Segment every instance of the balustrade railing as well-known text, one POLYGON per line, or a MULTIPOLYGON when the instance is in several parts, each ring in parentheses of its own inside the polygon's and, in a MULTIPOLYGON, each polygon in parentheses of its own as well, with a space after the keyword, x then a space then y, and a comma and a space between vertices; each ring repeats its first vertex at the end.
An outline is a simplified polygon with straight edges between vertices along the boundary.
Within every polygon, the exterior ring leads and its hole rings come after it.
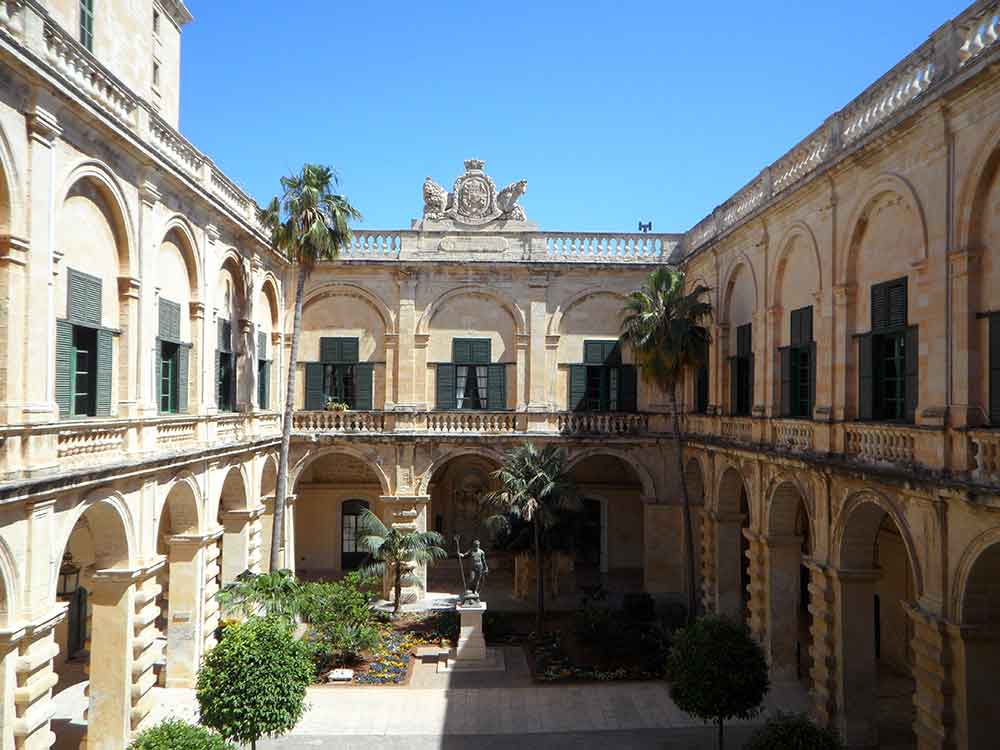
POLYGON ((156 431, 157 445, 169 449, 179 449, 196 444, 198 439, 198 426, 199 420, 195 418, 188 419, 164 421, 157 424, 156 431))
POLYGON ((401 232, 389 230, 353 230, 350 245, 341 251, 341 257, 356 259, 369 259, 382 260, 398 258, 402 247, 402 239, 401 232))
POLYGON ((333 433, 380 433, 385 431, 385 414, 377 411, 346 411, 342 412, 326 411, 298 411, 293 416, 293 430, 300 432, 333 433))
POLYGON ((844 429, 845 454, 864 462, 881 463, 913 464, 915 460, 915 431, 912 427, 881 424, 847 423, 844 429))
POLYGON ((1000 0, 977 2, 951 21, 945 23, 927 40, 812 133, 764 170, 753 180, 685 234, 685 252, 696 250, 739 223, 805 178, 836 159, 929 92, 942 87, 967 65, 994 51, 1000 38, 1000 0))
POLYGON ((638 413, 584 413, 568 413, 558 415, 557 428, 559 432, 569 434, 591 434, 624 435, 648 432, 649 428, 649 415, 638 413))
POLYGON ((120 423, 101 425, 83 424, 64 427, 58 432, 57 455, 61 467, 73 467, 86 464, 97 463, 118 457, 123 457, 128 426, 120 423))
POLYGON ((771 424, 772 429, 771 436, 771 442, 776 448, 796 452, 810 452, 814 450, 814 425, 810 422, 802 420, 774 420, 771 424))
POLYGON ((973 447, 973 464, 972 473, 974 478, 985 481, 1000 482, 1000 431, 994 430, 976 430, 968 433, 973 447))
POLYGON ((676 235, 660 235, 637 233, 616 234, 608 233, 591 233, 545 232, 543 236, 547 259, 557 261, 569 261, 584 262, 588 261, 623 262, 633 261, 646 262, 665 261, 681 239, 676 235))
POLYGON ((723 438, 730 440, 749 443, 753 442, 753 422, 751 418, 747 417, 738 417, 726 416, 721 418, 721 433, 723 438))
POLYGON ((508 412, 466 411, 436 411, 426 413, 426 428, 428 432, 449 433, 483 433, 487 434, 512 433, 518 431, 517 414, 508 412))

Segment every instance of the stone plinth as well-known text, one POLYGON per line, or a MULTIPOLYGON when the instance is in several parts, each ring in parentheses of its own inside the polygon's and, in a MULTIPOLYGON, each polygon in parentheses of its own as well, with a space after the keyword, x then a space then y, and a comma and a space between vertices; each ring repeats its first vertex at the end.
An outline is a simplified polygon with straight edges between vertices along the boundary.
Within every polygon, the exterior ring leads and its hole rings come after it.
POLYGON ((485 601, 474 604, 457 605, 456 609, 460 617, 460 629, 458 641, 453 654, 445 661, 439 662, 438 672, 463 671, 505 671, 505 663, 502 649, 486 649, 482 620, 487 607, 485 601))

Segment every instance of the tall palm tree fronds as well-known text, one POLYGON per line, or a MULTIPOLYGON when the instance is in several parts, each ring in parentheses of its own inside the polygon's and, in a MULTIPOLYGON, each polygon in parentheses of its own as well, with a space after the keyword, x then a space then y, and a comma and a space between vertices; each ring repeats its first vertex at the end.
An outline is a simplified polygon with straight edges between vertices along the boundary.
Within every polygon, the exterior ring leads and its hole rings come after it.
POLYGON ((289 623, 294 623, 300 611, 301 586, 292 573, 286 569, 263 574, 244 573, 218 591, 216 597, 224 613, 244 618, 249 618, 259 614, 282 620, 289 623))
POLYGON ((421 564, 432 564, 435 560, 447 557, 447 551, 443 548, 444 538, 438 533, 433 531, 421 532, 417 531, 405 532, 387 527, 371 510, 365 510, 358 522, 358 545, 370 555, 370 560, 362 568, 363 575, 384 576, 387 571, 392 575, 395 598, 393 612, 398 613, 402 604, 401 600, 402 586, 416 582, 414 567, 421 564))
POLYGON ((274 198, 258 212, 260 221, 270 233, 273 247, 297 267, 294 315, 282 427, 282 439, 279 457, 270 559, 270 568, 273 572, 280 566, 284 537, 284 515, 287 490, 288 459, 294 403, 295 379, 301 331, 301 323, 305 282, 316 262, 338 258, 340 250, 348 245, 351 239, 350 221, 361 220, 361 215, 344 196, 332 191, 340 184, 337 175, 330 167, 307 163, 298 174, 281 178, 282 196, 274 198))
POLYGON ((663 267, 652 272, 642 288, 631 293, 623 310, 622 339, 633 352, 644 376, 667 394, 670 404, 678 474, 682 491, 682 510, 685 533, 685 552, 689 620, 696 616, 696 606, 693 531, 688 490, 685 479, 682 449, 683 439, 678 411, 678 388, 688 370, 706 364, 711 337, 708 327, 712 314, 712 305, 701 298, 711 291, 704 285, 696 285, 690 292, 685 292, 685 274, 663 267))
POLYGON ((539 449, 532 443, 527 442, 508 452, 501 465, 491 476, 499 482, 500 488, 485 495, 485 502, 501 510, 510 517, 519 518, 531 523, 533 527, 536 570, 536 634, 541 637, 544 625, 544 565, 542 531, 556 522, 558 510, 576 509, 579 503, 576 487, 569 474, 565 451, 552 444, 539 449))

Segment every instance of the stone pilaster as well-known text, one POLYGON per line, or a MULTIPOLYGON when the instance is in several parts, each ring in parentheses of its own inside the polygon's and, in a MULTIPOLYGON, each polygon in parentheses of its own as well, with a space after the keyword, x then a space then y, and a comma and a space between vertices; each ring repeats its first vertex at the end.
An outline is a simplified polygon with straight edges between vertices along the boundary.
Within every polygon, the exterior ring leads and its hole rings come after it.
POLYGON ((777 537, 772 535, 764 538, 762 547, 766 564, 766 599, 764 637, 765 652, 771 668, 772 680, 776 681, 796 679, 797 674, 796 645, 799 639, 798 626, 798 603, 800 587, 800 570, 802 538, 798 536, 777 537))
POLYGON ((6 424, 16 424, 21 418, 21 399, 24 392, 24 374, 22 363, 26 356, 25 351, 26 341, 23 337, 28 312, 26 288, 28 279, 29 244, 25 239, 10 235, 0 235, 0 298, 6 301, 5 316, 0 317, 0 418, 6 424))
POLYGON ((751 632, 759 641, 764 642, 766 637, 768 616, 768 598, 767 571, 765 547, 763 540, 759 535, 750 529, 743 529, 743 534, 749 543, 746 553, 749 565, 749 589, 747 593, 749 614, 748 624, 751 632))
POLYGON ((703 507, 700 512, 702 516, 701 533, 701 553, 700 557, 701 563, 701 606, 706 613, 713 614, 717 612, 715 594, 716 588, 715 565, 716 554, 715 547, 715 537, 716 533, 715 522, 710 512, 703 507))
MULTIPOLYGON (((853 349, 856 345, 851 336, 851 320, 853 313, 852 309, 857 287, 852 283, 839 285, 834 288, 834 334, 832 340, 833 355, 832 386, 833 420, 842 421, 848 418, 847 395, 850 391, 848 383, 851 373, 847 363, 851 360, 853 349)), ((817 384, 823 379, 817 378, 817 384)), ((854 415, 854 408, 849 413, 854 415)), ((816 399, 820 399, 819 391, 816 399)))
POLYGON ((253 508, 224 511, 222 515, 223 530, 221 559, 220 563, 221 581, 223 585, 233 582, 244 571, 252 569, 255 562, 259 562, 255 557, 252 545, 255 528, 259 528, 258 520, 265 510, 263 506, 253 508))
POLYGON ((15 747, 19 750, 48 750, 56 739, 49 726, 52 713, 52 690, 58 680, 53 668, 53 660, 59 652, 54 636, 56 626, 66 617, 66 605, 61 605, 31 622, 0 631, 0 664, 4 671, 0 681, 1 692, 4 704, 0 711, 0 719, 9 720, 15 747))
POLYGON ((383 346, 385 354, 384 387, 384 410, 393 410, 397 400, 396 387, 396 370, 398 358, 399 336, 393 333, 386 333, 383 338, 383 346))
POLYGON ((157 409, 151 367, 141 366, 137 355, 141 350, 142 334, 140 322, 141 282, 138 278, 127 276, 118 276, 119 324, 121 335, 116 338, 117 348, 115 364, 118 381, 117 391, 118 397, 117 415, 121 417, 134 418, 144 414, 155 414, 157 409))
MULTIPOLYGON (((546 392, 547 381, 552 377, 553 373, 547 366, 546 345, 546 329, 548 321, 548 307, 547 300, 548 278, 543 273, 529 277, 528 323, 529 329, 527 347, 527 365, 523 380, 519 367, 518 380, 518 393, 525 393, 526 407, 529 411, 539 411, 548 410, 551 401, 546 392)), ((521 345, 519 341, 518 347, 520 352, 521 345)))
POLYGON ((416 385, 417 354, 415 350, 417 319, 415 305, 417 282, 415 278, 402 274, 398 278, 399 301, 398 352, 398 361, 397 370, 398 374, 396 404, 409 406, 425 400, 424 395, 417 392, 416 385))
MULTIPOLYGON (((943 650, 950 655, 951 681, 944 684, 943 695, 942 726, 953 730, 947 734, 948 741, 943 747, 971 750, 994 747, 996 743, 995 721, 984 721, 982 717, 995 717, 1000 715, 1000 693, 997 689, 997 675, 1000 671, 1000 628, 996 625, 959 625, 948 623, 943 626, 948 642, 943 650), (948 697, 952 699, 949 707, 948 697)), ((918 714, 918 740, 922 742, 925 731, 920 725, 922 721, 918 714)), ((936 723, 932 712, 924 721, 933 727, 936 723)), ((924 690, 934 696, 933 682, 924 690)), ((918 678, 918 700, 922 697, 918 678)), ((915 628, 915 641, 921 629, 915 628)), ((934 732, 930 731, 930 739, 934 740, 934 732)))
POLYGON ((193 687, 203 647, 204 626, 205 570, 205 548, 214 543, 222 534, 221 529, 207 534, 184 534, 171 536, 167 540, 169 546, 168 565, 169 587, 167 638, 167 687, 193 687))
POLYGON ((162 588, 156 579, 156 574, 165 562, 161 559, 145 570, 146 579, 136 583, 133 603, 134 609, 132 654, 133 658, 131 670, 132 680, 130 719, 130 728, 134 732, 140 728, 151 710, 154 702, 154 695, 151 691, 157 680, 155 669, 157 663, 163 658, 162 645, 156 625, 160 610, 156 600, 162 592, 162 588))
POLYGON ((780 391, 780 358, 777 353, 778 346, 782 339, 783 307, 779 305, 773 305, 768 308, 766 317, 768 329, 767 334, 771 345, 766 347, 763 357, 765 361, 764 403, 766 416, 776 418, 781 416, 780 391))
POLYGON ((836 716, 836 690, 837 686, 836 655, 836 606, 833 580, 825 567, 808 558, 805 563, 810 572, 809 595, 809 611, 812 616, 811 637, 811 692, 813 699, 813 713, 823 726, 833 726, 836 716))
POLYGON ((192 414, 201 414, 203 410, 206 399, 205 399, 203 379, 195 374, 202 372, 203 362, 203 345, 205 326, 205 306, 203 302, 193 300, 189 305, 190 326, 191 334, 191 346, 189 364, 189 376, 188 411, 192 414))
POLYGON ((954 686, 953 682, 954 662, 951 640, 945 622, 917 606, 904 603, 904 610, 910 619, 913 626, 911 645, 914 663, 912 669, 916 685, 915 693, 916 719, 914 725, 919 750, 947 750, 956 746, 953 740, 955 719, 954 712, 954 686))
POLYGON ((835 597, 835 690, 837 710, 836 726, 848 747, 875 747, 877 739, 877 675, 874 639, 872 629, 874 618, 874 589, 880 574, 877 570, 845 570, 829 569, 833 578, 835 597))

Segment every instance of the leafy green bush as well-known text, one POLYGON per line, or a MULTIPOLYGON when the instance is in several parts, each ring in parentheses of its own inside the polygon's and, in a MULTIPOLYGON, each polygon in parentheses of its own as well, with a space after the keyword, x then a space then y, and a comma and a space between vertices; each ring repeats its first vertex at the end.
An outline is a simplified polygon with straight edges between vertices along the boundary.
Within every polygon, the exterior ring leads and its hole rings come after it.
POLYGON ((315 674, 310 646, 294 638, 290 625, 277 618, 253 618, 245 622, 227 627, 219 644, 207 653, 197 679, 196 693, 202 723, 218 731, 224 738, 255 747, 256 741, 264 736, 278 736, 293 728, 304 712, 306 687, 313 681, 315 674))
POLYGON ((757 731, 744 746, 744 750, 843 750, 844 746, 835 730, 820 727, 816 725, 805 715, 780 714, 767 722, 765 726, 757 731))
POLYGON ((129 746, 129 750, 237 750, 234 746, 217 734, 203 727, 191 725, 181 720, 167 720, 140 733, 129 746))
POLYGON ((375 623, 375 614, 372 608, 375 596, 371 589, 371 578, 365 578, 356 571, 347 574, 342 580, 334 582, 309 582, 301 585, 298 608, 304 622, 316 625, 334 621, 348 622, 360 625, 375 623))
POLYGON ((453 610, 443 610, 437 612, 427 621, 428 627, 433 636, 448 639, 452 641, 457 641, 460 631, 460 619, 458 613, 453 610))
POLYGON ((224 615, 248 618, 258 615, 278 618, 290 623, 294 622, 299 612, 301 593, 301 586, 290 570, 279 570, 262 574, 243 573, 234 581, 223 587, 216 595, 224 615))
POLYGON ((732 718, 749 719, 760 713, 760 706, 770 686, 766 661, 761 647, 750 635, 746 627, 727 618, 711 616, 702 618, 675 633, 666 668, 672 700, 684 711, 705 721, 714 721, 718 727, 718 748, 722 749, 724 736, 724 721, 732 718))

